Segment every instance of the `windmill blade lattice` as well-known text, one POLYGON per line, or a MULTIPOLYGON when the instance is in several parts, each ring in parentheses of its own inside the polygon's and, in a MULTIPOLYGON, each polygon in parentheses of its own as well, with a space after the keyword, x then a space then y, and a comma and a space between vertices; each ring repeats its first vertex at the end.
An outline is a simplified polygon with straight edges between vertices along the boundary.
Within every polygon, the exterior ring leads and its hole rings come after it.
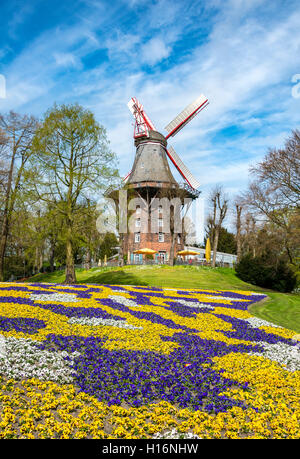
POLYGON ((202 93, 197 99, 190 104, 165 127, 165 128, 168 133, 166 139, 171 136, 175 135, 188 123, 203 109, 208 105, 208 100, 202 93))
POLYGON ((182 176, 192 188, 196 190, 200 187, 200 184, 180 158, 172 146, 166 151, 170 159, 182 176))

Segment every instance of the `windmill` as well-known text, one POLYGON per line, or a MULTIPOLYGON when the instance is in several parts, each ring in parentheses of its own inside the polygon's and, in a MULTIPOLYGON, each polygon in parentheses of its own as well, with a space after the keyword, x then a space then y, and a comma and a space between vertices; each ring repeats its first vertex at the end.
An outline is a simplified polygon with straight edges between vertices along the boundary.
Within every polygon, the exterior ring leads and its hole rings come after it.
MULTIPOLYGON (((132 225, 126 226, 126 231, 120 233, 120 263, 125 253, 130 263, 136 263, 136 257, 141 257, 138 251, 142 248, 146 248, 156 251, 155 262, 161 261, 173 263, 174 255, 185 248, 186 231, 183 224, 179 229, 172 224, 169 229, 164 225, 169 221, 168 212, 159 202, 166 201, 170 204, 170 214, 172 207, 173 223, 177 214, 180 223, 184 221, 184 212, 199 195, 199 183, 172 147, 167 146, 169 138, 174 136, 208 105, 208 100, 204 95, 200 95, 196 100, 189 105, 165 127, 166 135, 160 133, 145 112, 143 106, 136 97, 132 97, 128 104, 129 109, 134 117, 134 142, 136 149, 135 157, 131 172, 123 180, 123 185, 121 189, 126 192, 127 205, 126 214, 132 225), (183 186, 176 181, 170 169, 170 160, 184 180, 183 186)), ((112 189, 107 192, 107 196, 114 200, 118 213, 124 208, 124 200, 120 196, 118 189, 112 189)))
MULTIPOLYGON (((188 105, 165 127, 168 135, 164 136, 165 141, 170 137, 173 137, 195 117, 199 113, 209 104, 208 100, 202 93, 198 98, 188 105)), ((143 106, 136 97, 132 97, 127 105, 135 120, 134 131, 134 139, 145 138, 149 138, 152 131, 157 131, 153 123, 145 112, 143 106)), ((176 152, 173 147, 166 148, 167 143, 165 142, 165 147, 166 154, 183 178, 187 186, 194 195, 200 194, 196 190, 199 188, 200 184, 187 167, 176 152)), ((132 170, 122 181, 127 182, 132 172, 132 170)))

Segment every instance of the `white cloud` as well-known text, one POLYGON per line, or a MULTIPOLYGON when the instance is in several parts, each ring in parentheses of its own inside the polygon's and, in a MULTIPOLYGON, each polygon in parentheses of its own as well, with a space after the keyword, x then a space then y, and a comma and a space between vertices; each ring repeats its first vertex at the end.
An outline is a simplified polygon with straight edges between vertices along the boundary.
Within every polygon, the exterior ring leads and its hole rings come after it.
POLYGON ((53 54, 54 59, 57 66, 68 67, 82 67, 81 61, 76 56, 71 53, 62 53, 58 52, 53 54))
POLYGON ((164 132, 163 127, 190 102, 203 92, 209 99, 211 104, 170 142, 186 164, 203 185, 203 191, 216 182, 222 182, 230 191, 246 187, 248 179, 248 165, 263 157, 268 147, 280 146, 291 129, 299 125, 299 100, 291 97, 291 77, 300 71, 297 59, 300 48, 299 24, 300 20, 300 5, 275 13, 273 2, 232 0, 228 2, 213 0, 206 4, 205 16, 210 27, 208 37, 197 39, 197 34, 204 26, 201 2, 195 2, 189 12, 184 2, 157 2, 152 4, 131 2, 132 7, 141 12, 139 20, 128 27, 124 11, 118 11, 115 5, 111 13, 95 14, 93 1, 86 2, 90 11, 87 19, 71 26, 46 31, 26 48, 5 71, 8 98, 0 101, 0 110, 5 107, 30 111, 35 110, 39 115, 55 101, 77 101, 94 112, 99 122, 107 127, 112 149, 119 155, 121 174, 126 174, 133 164, 134 152, 132 118, 126 105, 131 96, 137 96, 159 131, 164 132), (86 56, 101 49, 106 50, 109 58, 88 69, 79 66, 86 56), (236 125, 240 130, 238 137, 224 135, 223 130, 236 125), (185 45, 184 37, 192 28, 196 38, 185 45), (61 73, 64 66, 72 68, 72 80, 61 73), (178 44, 184 49, 179 60, 176 53, 178 44), (258 9, 264 6, 264 15, 258 9), (209 8, 219 8, 217 13, 209 8))
POLYGON ((171 47, 166 45, 161 38, 153 38, 143 45, 140 50, 140 57, 141 61, 149 65, 154 65, 166 58, 170 55, 171 51, 171 47))
POLYGON ((135 34, 126 33, 122 33, 119 29, 113 36, 113 37, 108 39, 105 44, 108 49, 109 55, 112 57, 117 57, 121 54, 128 55, 134 53, 136 46, 140 41, 140 37, 135 34))

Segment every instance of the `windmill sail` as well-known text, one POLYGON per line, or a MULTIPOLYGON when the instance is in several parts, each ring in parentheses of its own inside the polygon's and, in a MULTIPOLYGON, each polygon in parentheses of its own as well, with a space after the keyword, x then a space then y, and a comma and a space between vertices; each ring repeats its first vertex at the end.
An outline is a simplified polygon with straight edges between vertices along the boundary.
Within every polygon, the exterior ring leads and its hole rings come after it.
MULTIPOLYGON (((137 142, 141 137, 141 142, 145 136, 149 139, 152 134, 156 129, 153 123, 144 111, 143 106, 134 96, 128 103, 128 107, 135 119, 134 136, 137 142)), ((169 134, 164 139, 166 140, 168 137, 173 136, 189 122, 204 108, 208 105, 208 100, 202 93, 195 101, 190 104, 172 121, 165 128, 169 134)), ((163 148, 166 152, 169 158, 187 183, 187 186, 195 191, 200 187, 200 183, 194 177, 172 147, 167 150, 165 144, 163 148)), ((126 183, 132 180, 132 171, 122 180, 126 183)), ((151 163, 150 156, 145 163, 151 163)), ((151 155, 152 165, 153 163, 153 155, 151 155)), ((153 170, 156 169, 152 167, 153 170)))
POLYGON ((197 179, 196 179, 185 165, 178 155, 175 151, 173 147, 171 147, 167 150, 166 150, 168 155, 170 159, 182 176, 192 188, 196 190, 196 189, 200 187, 200 184, 197 179))
POLYGON ((125 183, 127 182, 132 171, 131 171, 121 180, 125 183))
POLYGON ((134 96, 128 103, 127 105, 129 109, 133 115, 135 119, 134 137, 137 138, 145 135, 149 136, 149 130, 155 130, 155 126, 147 115, 144 111, 143 106, 134 96))
POLYGON ((203 109, 208 105, 208 100, 202 93, 195 101, 190 104, 175 118, 165 127, 168 133, 167 138, 175 135, 189 122, 203 109))

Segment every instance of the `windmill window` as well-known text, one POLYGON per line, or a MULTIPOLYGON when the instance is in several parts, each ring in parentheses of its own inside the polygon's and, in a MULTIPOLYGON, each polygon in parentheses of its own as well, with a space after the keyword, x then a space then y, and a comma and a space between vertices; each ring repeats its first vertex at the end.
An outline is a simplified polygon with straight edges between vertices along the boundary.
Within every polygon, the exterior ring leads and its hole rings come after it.
POLYGON ((158 223, 159 227, 162 227, 163 225, 163 219, 159 218, 161 219, 158 219, 158 223))
POLYGON ((140 241, 140 233, 135 233, 135 243, 139 243, 140 241))
POLYGON ((164 233, 159 233, 158 236, 158 241, 160 242, 164 242, 164 233))
POLYGON ((181 240, 180 239, 180 234, 179 236, 178 234, 177 239, 178 244, 180 244, 181 240))
POLYGON ((141 225, 141 220, 142 219, 138 218, 136 220, 136 227, 140 227, 141 225))
POLYGON ((138 205, 136 208, 136 213, 139 214, 141 213, 141 207, 138 205))

